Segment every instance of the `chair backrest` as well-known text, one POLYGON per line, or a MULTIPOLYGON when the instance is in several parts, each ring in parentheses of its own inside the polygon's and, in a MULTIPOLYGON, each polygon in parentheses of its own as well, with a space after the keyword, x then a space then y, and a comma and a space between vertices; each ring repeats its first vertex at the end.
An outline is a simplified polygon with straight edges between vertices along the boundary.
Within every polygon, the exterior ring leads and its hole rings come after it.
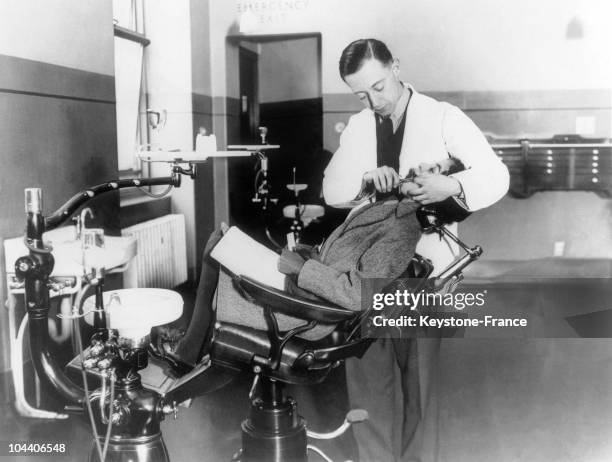
MULTIPOLYGON (((212 352, 213 361, 226 366, 250 370, 255 366, 260 366, 264 374, 284 382, 306 384, 320 382, 338 362, 353 356, 361 357, 374 340, 360 335, 366 312, 356 312, 310 300, 300 299, 245 278, 233 278, 228 274, 221 273, 219 284, 232 284, 239 289, 241 301, 231 300, 218 310, 217 334, 212 352)), ((416 254, 402 276, 419 285, 426 283, 433 270, 431 262, 416 254)))

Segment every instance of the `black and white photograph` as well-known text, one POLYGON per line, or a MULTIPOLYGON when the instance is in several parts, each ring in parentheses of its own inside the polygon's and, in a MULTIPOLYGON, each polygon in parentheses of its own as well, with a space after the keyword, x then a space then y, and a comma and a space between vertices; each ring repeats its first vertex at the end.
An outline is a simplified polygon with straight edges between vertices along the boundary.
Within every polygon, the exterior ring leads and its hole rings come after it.
POLYGON ((603 0, 0 0, 0 461, 149 462, 612 462, 612 2, 603 0))

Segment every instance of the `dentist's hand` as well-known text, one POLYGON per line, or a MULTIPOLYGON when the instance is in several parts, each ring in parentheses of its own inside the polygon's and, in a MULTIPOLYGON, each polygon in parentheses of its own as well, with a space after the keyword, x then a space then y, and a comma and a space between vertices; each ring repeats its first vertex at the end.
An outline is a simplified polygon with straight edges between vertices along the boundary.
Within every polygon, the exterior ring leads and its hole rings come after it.
POLYGON ((365 173, 363 177, 364 183, 372 183, 377 191, 383 193, 389 192, 399 185, 400 178, 398 173, 391 167, 383 166, 365 173))
POLYGON ((455 196, 460 194, 462 190, 461 186, 458 180, 444 175, 436 174, 431 175, 423 175, 415 178, 414 183, 406 183, 404 188, 400 188, 401 192, 412 197, 416 201, 424 205, 440 202, 451 196, 455 196))
POLYGON ((416 193, 416 191, 420 189, 420 185, 412 181, 401 183, 399 189, 400 194, 404 195, 404 196, 412 198, 416 193))
MULTIPOLYGON (((426 163, 421 163, 415 170, 416 176, 429 176, 440 173, 440 164, 426 163)), ((413 181, 403 182, 405 183, 400 184, 399 190, 401 194, 408 197, 412 197, 417 194, 417 191, 420 191, 420 185, 413 181)))

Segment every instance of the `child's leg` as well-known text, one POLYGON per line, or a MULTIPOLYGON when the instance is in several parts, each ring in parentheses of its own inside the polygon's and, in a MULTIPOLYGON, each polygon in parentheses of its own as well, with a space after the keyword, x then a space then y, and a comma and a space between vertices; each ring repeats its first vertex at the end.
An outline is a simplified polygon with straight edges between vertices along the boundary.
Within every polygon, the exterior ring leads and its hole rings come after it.
POLYGON ((214 328, 214 322, 213 297, 217 286, 219 271, 219 265, 214 259, 210 258, 210 252, 223 236, 222 230, 215 230, 210 236, 203 252, 202 261, 202 268, 192 317, 185 335, 179 343, 174 353, 175 358, 193 367, 205 352, 201 351, 207 344, 214 328))

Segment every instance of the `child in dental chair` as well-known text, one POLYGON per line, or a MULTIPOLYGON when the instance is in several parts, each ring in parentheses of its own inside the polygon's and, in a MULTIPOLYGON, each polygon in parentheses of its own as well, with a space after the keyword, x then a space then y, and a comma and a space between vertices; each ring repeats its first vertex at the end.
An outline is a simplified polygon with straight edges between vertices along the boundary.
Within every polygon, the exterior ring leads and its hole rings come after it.
MULTIPOLYGON (((398 193, 382 200, 373 202, 373 195, 361 194, 363 203, 354 208, 344 222, 335 229, 320 248, 300 245, 293 251, 285 249, 277 260, 277 270, 286 275, 283 288, 291 294, 310 299, 323 299, 347 309, 356 311, 361 309, 361 281, 366 278, 398 279, 407 268, 415 252, 416 245, 421 235, 421 227, 415 214, 420 204, 398 193)), ((203 253, 203 265, 192 318, 185 334, 174 349, 161 352, 179 374, 189 371, 207 352, 213 332, 215 316, 224 316, 220 320, 248 325, 255 328, 266 329, 260 307, 255 306, 234 289, 230 276, 210 254, 222 238, 227 227, 223 224, 221 229, 211 234, 203 253)), ((413 175, 449 174, 463 169, 463 165, 456 159, 450 157, 435 164, 421 164, 413 175)), ((283 331, 300 323, 282 315, 279 319, 279 328, 283 331)), ((309 339, 320 338, 328 333, 328 329, 316 328, 307 333, 309 339)))

